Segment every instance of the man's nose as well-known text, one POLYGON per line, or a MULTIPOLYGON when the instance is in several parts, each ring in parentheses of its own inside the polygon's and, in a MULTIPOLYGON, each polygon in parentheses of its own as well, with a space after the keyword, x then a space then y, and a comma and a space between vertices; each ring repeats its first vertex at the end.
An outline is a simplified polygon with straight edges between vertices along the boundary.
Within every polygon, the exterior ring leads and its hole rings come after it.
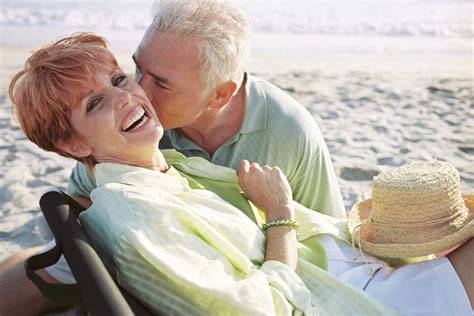
POLYGON ((145 76, 139 75, 141 76, 137 76, 136 79, 138 83, 142 88, 145 92, 149 101, 152 102, 152 92, 151 94, 152 88, 152 84, 153 84, 152 80, 149 80, 152 78, 148 78, 148 80, 145 76))

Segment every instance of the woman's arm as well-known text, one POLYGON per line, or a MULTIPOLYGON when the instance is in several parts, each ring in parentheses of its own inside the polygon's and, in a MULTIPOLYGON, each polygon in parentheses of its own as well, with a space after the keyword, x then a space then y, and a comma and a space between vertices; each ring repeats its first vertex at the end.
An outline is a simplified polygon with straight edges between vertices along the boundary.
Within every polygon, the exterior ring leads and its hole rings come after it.
MULTIPOLYGON (((285 176, 278 167, 261 166, 255 162, 251 164, 246 160, 242 160, 238 171, 239 183, 247 198, 265 213, 267 222, 282 220, 295 220, 294 208, 291 188, 285 176)), ((265 261, 274 260, 284 263, 294 270, 296 269, 297 257, 297 243, 296 232, 292 227, 283 225, 267 227, 266 234, 267 234, 265 256, 265 261)))

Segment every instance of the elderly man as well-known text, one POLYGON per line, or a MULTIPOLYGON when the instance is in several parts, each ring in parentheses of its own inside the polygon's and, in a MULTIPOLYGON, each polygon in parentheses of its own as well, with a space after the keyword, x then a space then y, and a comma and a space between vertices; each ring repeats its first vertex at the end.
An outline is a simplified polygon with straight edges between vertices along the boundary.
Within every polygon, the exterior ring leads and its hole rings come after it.
MULTIPOLYGON (((155 4, 155 18, 147 30, 133 57, 137 67, 136 79, 145 90, 157 112, 159 118, 167 132, 160 148, 174 148, 187 156, 201 156, 214 163, 237 169, 240 161, 244 159, 264 165, 275 165, 280 167, 289 180, 295 200, 308 207, 322 213, 341 218, 346 216, 339 188, 326 145, 317 124, 303 106, 278 88, 249 74, 246 67, 249 51, 249 26, 245 16, 239 8, 226 1, 162 1, 155 4)), ((0 270, 10 267, 0 275, 0 304, 2 314, 30 314, 52 309, 54 304, 46 300, 26 278, 20 260, 38 251, 38 249, 28 249, 3 264, 0 270)), ((89 194, 97 185, 81 164, 73 170, 67 191, 87 206, 89 194)), ((74 281, 64 262, 46 271, 42 271, 43 277, 53 282, 65 282, 74 281)))

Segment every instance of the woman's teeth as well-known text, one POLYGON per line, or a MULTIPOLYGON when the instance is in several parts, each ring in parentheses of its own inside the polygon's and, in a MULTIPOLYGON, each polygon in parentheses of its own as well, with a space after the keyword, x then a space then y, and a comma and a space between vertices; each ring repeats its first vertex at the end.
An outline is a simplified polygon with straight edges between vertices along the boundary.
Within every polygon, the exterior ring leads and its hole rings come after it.
POLYGON ((146 120, 147 119, 145 110, 141 107, 140 107, 132 117, 130 117, 124 125, 122 129, 122 131, 126 132, 136 128, 144 124, 146 120))

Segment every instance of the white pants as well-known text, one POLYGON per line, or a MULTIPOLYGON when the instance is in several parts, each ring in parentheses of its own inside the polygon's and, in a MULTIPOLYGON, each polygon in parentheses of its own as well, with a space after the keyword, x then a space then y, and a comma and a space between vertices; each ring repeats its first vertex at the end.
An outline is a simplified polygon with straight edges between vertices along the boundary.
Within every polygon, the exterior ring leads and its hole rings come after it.
POLYGON ((453 315, 473 315, 472 310, 466 293, 460 279, 448 259, 444 257, 429 261, 410 264, 399 268, 392 268, 385 263, 369 255, 362 255, 357 247, 354 251, 347 243, 337 241, 329 236, 320 236, 318 238, 327 252, 328 260, 328 269, 331 274, 359 289, 363 290, 398 310, 404 315, 438 315, 442 316, 453 315))

